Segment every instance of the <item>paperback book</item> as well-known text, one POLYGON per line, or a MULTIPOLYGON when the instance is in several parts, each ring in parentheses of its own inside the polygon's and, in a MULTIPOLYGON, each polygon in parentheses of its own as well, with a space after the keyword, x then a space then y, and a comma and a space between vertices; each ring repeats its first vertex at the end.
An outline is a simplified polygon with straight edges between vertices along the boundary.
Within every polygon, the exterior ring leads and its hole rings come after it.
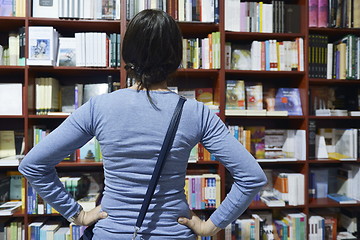
POLYGON ((301 104, 300 93, 298 88, 279 88, 276 95, 275 100, 275 110, 278 111, 287 111, 289 116, 290 115, 302 115, 302 108, 301 104))

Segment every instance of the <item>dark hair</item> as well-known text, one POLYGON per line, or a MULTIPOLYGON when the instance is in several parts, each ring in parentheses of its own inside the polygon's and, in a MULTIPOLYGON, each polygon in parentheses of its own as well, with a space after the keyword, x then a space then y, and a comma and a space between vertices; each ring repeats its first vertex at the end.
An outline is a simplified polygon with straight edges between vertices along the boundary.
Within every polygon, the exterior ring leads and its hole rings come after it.
POLYGON ((177 24, 172 17, 163 11, 151 9, 140 11, 129 23, 124 38, 122 46, 122 56, 126 64, 125 67, 130 77, 134 77, 139 84, 139 88, 146 88, 149 97, 149 88, 153 84, 159 83, 167 80, 169 74, 173 73, 180 65, 182 58, 182 37, 181 32, 177 24))

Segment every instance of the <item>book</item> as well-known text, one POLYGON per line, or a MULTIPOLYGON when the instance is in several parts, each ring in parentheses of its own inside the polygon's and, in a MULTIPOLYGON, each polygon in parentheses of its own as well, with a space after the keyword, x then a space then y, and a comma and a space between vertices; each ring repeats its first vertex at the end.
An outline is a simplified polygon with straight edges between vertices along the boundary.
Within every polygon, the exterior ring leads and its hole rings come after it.
POLYGON ((16 155, 15 142, 15 136, 14 131, 7 131, 3 130, 5 131, 0 131, 0 159, 6 157, 14 156, 16 155))
POLYGON ((341 204, 355 204, 358 202, 355 199, 348 197, 345 195, 340 194, 336 193, 331 193, 327 195, 327 197, 341 204))
POLYGON ((73 37, 59 37, 59 46, 58 51, 57 66, 76 66, 76 39, 73 37))
POLYGON ((0 205, 0 216, 9 216, 11 215, 21 207, 22 203, 21 201, 10 201, 5 203, 4 203, 0 205))
POLYGON ((13 12, 14 2, 12 1, 1 1, 0 4, 0 16, 13 16, 13 12))
POLYGON ((28 48, 29 56, 27 60, 27 65, 36 65, 51 66, 55 65, 56 61, 57 46, 58 40, 58 35, 57 31, 53 27, 43 26, 30 26, 28 31, 29 37, 29 41, 28 48))
POLYGON ((77 202, 83 207, 84 211, 89 211, 96 207, 96 203, 97 203, 99 196, 100 198, 100 193, 89 193, 87 196, 80 199, 77 202))
POLYGON ((281 207, 285 206, 285 201, 274 196, 261 196, 260 198, 267 206, 272 207, 281 207))
POLYGON ((0 83, 0 115, 22 115, 23 113, 22 97, 23 91, 22 92, 23 87, 21 83, 0 83))
POLYGON ((84 84, 83 89, 83 95, 82 104, 86 103, 91 98, 95 96, 108 93, 108 84, 106 83, 95 83, 93 84, 84 84))
POLYGON ((246 102, 247 110, 263 110, 263 86, 261 82, 246 82, 245 84, 246 98, 246 102))
POLYGON ((44 0, 33 0, 32 3, 32 17, 45 18, 58 18, 59 16, 59 2, 63 1, 61 0, 50 0, 52 1, 44 0))
POLYGON ((241 110, 245 110, 246 108, 245 93, 245 84, 243 80, 227 80, 226 83, 226 105, 225 109, 241 110))
POLYGON ((279 88, 276 94, 275 101, 275 110, 278 111, 288 111, 289 116, 290 115, 302 115, 302 107, 301 102, 300 93, 298 88, 279 88))

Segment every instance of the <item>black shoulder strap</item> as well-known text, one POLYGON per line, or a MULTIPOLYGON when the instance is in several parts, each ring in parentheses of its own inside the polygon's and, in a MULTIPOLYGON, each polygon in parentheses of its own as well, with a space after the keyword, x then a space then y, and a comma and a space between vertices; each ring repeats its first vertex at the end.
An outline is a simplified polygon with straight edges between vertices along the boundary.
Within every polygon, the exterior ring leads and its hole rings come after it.
POLYGON ((178 126, 181 116, 183 106, 186 100, 185 98, 180 96, 180 98, 175 109, 174 113, 167 131, 160 153, 149 184, 141 209, 139 213, 135 227, 135 231, 134 234, 133 239, 135 239, 138 231, 139 231, 144 219, 150 203, 151 199, 153 195, 160 176, 161 171, 163 167, 163 164, 168 154, 173 143, 174 139, 178 126))

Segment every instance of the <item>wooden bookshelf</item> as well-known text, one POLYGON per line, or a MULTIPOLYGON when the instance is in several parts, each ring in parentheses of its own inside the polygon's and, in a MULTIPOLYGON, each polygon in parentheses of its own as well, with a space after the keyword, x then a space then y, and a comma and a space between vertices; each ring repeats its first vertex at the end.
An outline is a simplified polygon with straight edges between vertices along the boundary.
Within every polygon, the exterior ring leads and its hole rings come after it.
MULTIPOLYGON (((312 87, 319 86, 354 87, 360 88, 360 80, 309 78, 309 40, 311 34, 327 35, 332 42, 348 34, 360 35, 360 29, 338 28, 322 28, 308 27, 308 0, 293 0, 289 2, 300 6, 300 33, 268 33, 246 32, 231 32, 225 31, 224 18, 225 0, 219 0, 220 20, 218 24, 212 23, 190 22, 177 22, 185 38, 202 38, 213 32, 220 31, 221 69, 179 69, 172 77, 174 84, 182 88, 204 86, 214 88, 214 100, 219 103, 220 112, 219 116, 225 123, 249 126, 263 126, 270 128, 300 129, 306 131, 306 135, 309 135, 309 121, 316 121, 316 128, 325 127, 360 128, 360 117, 340 116, 323 117, 310 115, 310 100, 308 94, 312 87), (303 116, 225 116, 226 81, 232 79, 242 79, 246 81, 256 81, 283 87, 295 87, 300 88, 303 116), (255 40, 260 41, 275 39, 279 41, 292 41, 297 38, 304 38, 304 71, 265 71, 235 70, 225 69, 225 42, 244 43, 249 43, 255 40)), ((59 77, 60 81, 76 83, 95 82, 106 82, 107 75, 112 75, 114 80, 120 81, 121 88, 126 88, 126 72, 123 67, 125 62, 121 61, 121 67, 111 68, 66 67, 28 66, 0 66, 0 83, 23 83, 23 115, 17 116, 0 116, 0 130, 14 129, 23 131, 26 139, 25 144, 26 153, 30 150, 32 145, 31 135, 33 125, 44 124, 55 127, 68 117, 64 115, 35 115, 34 107, 35 99, 35 78, 43 75, 59 77)), ((125 19, 126 13, 126 0, 121 0, 121 20, 98 20, 35 18, 31 16, 31 1, 27 1, 27 17, 0 17, 0 45, 5 43, 10 31, 16 31, 21 27, 25 27, 27 33, 30 26, 52 26, 65 36, 70 36, 76 32, 85 32, 96 31, 110 33, 120 33, 123 38, 128 20, 125 19)), ((270 210, 289 209, 296 209, 303 212, 309 216, 312 209, 325 208, 360 207, 360 201, 356 204, 339 204, 329 199, 308 199, 310 169, 320 167, 337 167, 344 163, 360 164, 360 159, 352 161, 341 161, 326 159, 309 160, 309 147, 307 146, 305 161, 261 162, 260 165, 265 169, 275 169, 286 168, 305 175, 305 204, 298 206, 290 206, 271 208, 260 202, 252 202, 249 209, 253 210, 260 209, 270 210)), ((221 176, 222 199, 226 193, 226 172, 224 167, 216 161, 204 161, 195 163, 188 163, 188 174, 217 173, 221 176)), ((103 163, 93 162, 63 162, 57 165, 57 169, 62 172, 74 169, 94 171, 102 171, 103 163)), ((27 214, 26 209, 14 213, 14 218, 22 218, 26 227, 34 218, 39 216, 27 214)), ((168 11, 175 19, 178 10, 176 0, 168 0, 168 11)), ((15 168, 0 166, 0 172, 6 172, 15 168)), ((40 216, 50 217, 60 215, 52 214, 40 216)), ((220 233, 218 239, 223 239, 224 233, 220 233)), ((26 240, 29 228, 25 227, 26 240)), ((29 56, 27 48, 24 55, 29 56)))

